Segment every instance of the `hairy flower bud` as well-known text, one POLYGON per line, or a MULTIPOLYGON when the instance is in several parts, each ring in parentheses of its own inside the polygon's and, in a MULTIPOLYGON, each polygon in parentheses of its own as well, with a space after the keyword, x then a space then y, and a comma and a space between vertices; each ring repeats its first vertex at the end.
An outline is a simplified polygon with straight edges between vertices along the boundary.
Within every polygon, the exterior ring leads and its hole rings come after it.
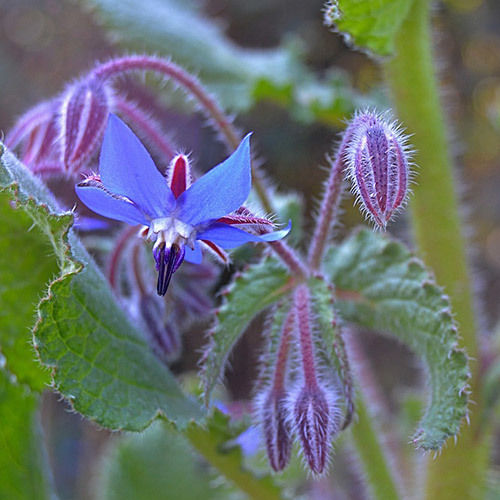
POLYGON ((271 467, 277 472, 283 470, 288 464, 290 458, 292 446, 291 431, 291 427, 287 417, 286 406, 286 394, 282 391, 278 392, 272 389, 259 396, 257 403, 257 418, 261 423, 265 440, 266 449, 271 467))
POLYGON ((78 82, 68 88, 62 97, 60 120, 60 130, 62 145, 61 154, 64 167, 68 172, 75 172, 87 163, 96 152, 102 138, 107 122, 110 109, 110 98, 109 91, 98 78, 89 78, 78 82))
POLYGON ((341 152, 347 165, 347 171, 352 183, 353 189, 364 210, 375 222, 383 230, 392 216, 404 203, 408 195, 409 165, 409 148, 407 142, 407 138, 395 122, 390 122, 383 116, 366 110, 356 115, 346 131, 347 143, 345 149, 341 152))
POLYGON ((300 442, 304 457, 312 472, 316 474, 323 473, 328 462, 330 454, 332 435, 338 431, 339 423, 339 413, 336 409, 331 391, 326 390, 318 385, 312 386, 306 384, 291 399, 292 407, 293 423, 300 442))

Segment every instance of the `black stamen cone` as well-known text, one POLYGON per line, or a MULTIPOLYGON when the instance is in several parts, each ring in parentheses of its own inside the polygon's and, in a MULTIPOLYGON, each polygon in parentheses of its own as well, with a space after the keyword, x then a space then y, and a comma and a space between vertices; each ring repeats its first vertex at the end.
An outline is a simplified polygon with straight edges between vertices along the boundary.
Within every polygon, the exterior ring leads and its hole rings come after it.
POLYGON ((165 246, 161 247, 159 254, 158 272, 157 291, 158 295, 164 296, 168 288, 172 275, 175 270, 174 266, 179 249, 178 245, 172 245, 167 255, 165 255, 165 246))

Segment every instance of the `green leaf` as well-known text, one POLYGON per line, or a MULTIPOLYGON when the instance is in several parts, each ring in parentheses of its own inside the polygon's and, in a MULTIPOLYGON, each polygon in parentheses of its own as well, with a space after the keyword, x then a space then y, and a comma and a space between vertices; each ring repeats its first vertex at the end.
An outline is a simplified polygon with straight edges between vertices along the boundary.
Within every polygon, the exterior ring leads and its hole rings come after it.
MULTIPOLYGON (((158 416, 162 416, 183 428, 190 420, 202 418, 202 408, 183 394, 169 370, 155 357, 141 335, 131 323, 116 302, 106 281, 71 229, 72 214, 61 211, 47 189, 22 165, 8 152, 3 153, 0 163, 0 186, 31 219, 39 229, 40 243, 50 242, 53 251, 38 255, 40 260, 56 262, 59 268, 59 276, 51 284, 39 307, 39 318, 34 330, 35 347, 43 364, 52 367, 53 387, 70 401, 76 410, 105 427, 116 429, 140 430, 146 427, 158 416)), ((20 267, 21 280, 30 280, 30 269, 20 267)), ((22 242, 23 229, 20 233, 20 248, 27 248, 22 242)))
POLYGON ((16 382, 15 377, 0 368, 0 498, 4 499, 29 500, 41 500, 50 498, 48 483, 43 465, 45 457, 41 454, 42 446, 40 432, 38 427, 37 410, 38 396, 16 382))
POLYGON ((113 35, 114 40, 120 40, 125 47, 141 51, 146 50, 173 58, 175 62, 198 74, 205 85, 216 94, 223 106, 235 112, 247 111, 258 101, 267 100, 287 108, 299 120, 309 122, 316 119, 339 125, 345 117, 359 107, 373 104, 374 98, 363 97, 354 91, 346 75, 339 71, 333 72, 320 81, 300 60, 298 43, 291 43, 272 49, 249 49, 238 46, 228 38, 218 24, 200 12, 198 2, 179 0, 143 0, 138 8, 136 0, 84 0, 94 10, 97 17, 113 35))
POLYGON ((394 335, 423 359, 427 367, 431 391, 430 401, 414 438, 415 444, 424 449, 439 449, 448 437, 457 435, 462 421, 467 415, 467 396, 469 373, 466 354, 457 348, 457 329, 452 317, 449 299, 435 283, 432 274, 403 245, 371 231, 361 230, 343 242, 339 247, 331 249, 326 260, 325 269, 337 289, 336 309, 345 320, 370 328, 394 335))
POLYGON ((334 27, 344 35, 348 42, 352 42, 359 47, 380 55, 385 56, 393 54, 395 49, 395 37, 408 13, 413 0, 332 0, 327 3, 325 11, 325 23, 334 27))
POLYGON ((216 409, 208 421, 205 429, 193 424, 187 429, 186 434, 194 448, 198 450, 212 466, 221 472, 252 499, 267 500, 278 500, 283 498, 281 490, 275 483, 272 476, 268 474, 257 476, 245 468, 241 448, 233 441, 237 437, 231 427, 229 417, 216 409))
POLYGON ((118 438, 105 458, 100 468, 101 472, 98 485, 96 489, 98 500, 166 500, 170 499, 181 500, 190 500, 223 498, 224 490, 219 486, 211 484, 213 477, 198 457, 185 437, 169 428, 163 423, 157 422, 142 434, 132 434, 118 438))
MULTIPOLYGON (((35 322, 36 306, 49 280, 54 277, 59 268, 54 258, 47 258, 52 251, 50 243, 45 239, 37 226, 33 226, 33 221, 25 211, 13 207, 10 202, 10 196, 6 193, 0 193, 0 256, 0 278, 0 350, 6 359, 6 368, 22 383, 28 384, 32 389, 42 391, 50 381, 49 372, 36 361, 36 355, 31 343, 32 336, 30 331, 35 322)), ((65 221, 54 221, 53 233, 57 232, 56 223, 65 224, 65 221)))
POLYGON ((345 408, 345 414, 343 428, 347 427, 351 421, 354 410, 353 381, 344 342, 340 328, 337 324, 335 317, 333 302, 334 293, 330 286, 321 277, 313 277, 309 282, 309 288, 311 296, 314 318, 317 325, 315 340, 318 348, 316 352, 322 357, 324 364, 333 368, 329 372, 337 376, 339 385, 342 389, 343 393, 345 408))
POLYGON ((267 258, 258 264, 251 266, 234 280, 225 293, 224 302, 217 312, 217 320, 215 326, 210 334, 210 343, 204 359, 203 374, 206 404, 208 403, 212 390, 221 376, 227 359, 234 345, 246 329, 252 319, 260 312, 277 301, 290 291, 290 278, 287 271, 275 260, 271 258, 267 258))

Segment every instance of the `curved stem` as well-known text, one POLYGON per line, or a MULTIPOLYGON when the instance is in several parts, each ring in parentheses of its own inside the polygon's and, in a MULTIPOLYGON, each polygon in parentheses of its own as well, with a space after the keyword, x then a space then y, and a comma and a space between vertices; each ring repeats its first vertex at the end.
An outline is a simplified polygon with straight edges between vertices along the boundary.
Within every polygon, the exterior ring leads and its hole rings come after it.
POLYGON ((326 183, 318 217, 309 251, 308 260, 310 266, 314 271, 320 267, 323 255, 328 239, 337 216, 341 198, 343 185, 344 155, 345 149, 352 135, 350 127, 344 132, 342 141, 337 153, 334 161, 330 160, 331 165, 329 177, 326 183))
MULTIPOLYGON (((93 71, 92 75, 98 78, 107 79, 126 72, 145 71, 152 71, 174 80, 190 95, 195 97, 204 112, 210 117, 216 129, 220 132, 225 144, 230 152, 237 148, 241 140, 241 136, 228 117, 215 100, 204 88, 198 80, 179 66, 170 61, 156 57, 143 55, 135 55, 111 60, 96 67, 93 71)), ((254 168, 252 172, 253 185, 265 211, 272 212, 272 206, 268 192, 257 170, 254 168)))
POLYGON ((121 98, 115 98, 114 103, 115 109, 138 128, 139 130, 165 159, 166 163, 176 154, 175 150, 171 144, 165 139, 165 134, 157 122, 146 113, 137 105, 121 98))
POLYGON ((412 218, 417 244, 427 264, 434 270, 437 280, 450 296, 457 322, 460 326, 461 344, 469 355, 472 374, 471 387, 472 391, 471 398, 476 403, 472 409, 470 426, 463 426, 457 446, 449 445, 437 459, 429 461, 428 470, 427 499, 478 498, 477 494, 484 482, 487 456, 487 437, 482 436, 478 424, 482 406, 478 375, 478 352, 471 283, 462 226, 458 210, 458 199, 455 191, 451 160, 445 130, 445 122, 439 100, 438 87, 434 72, 430 31, 430 0, 414 0, 410 11, 397 36, 397 54, 386 66, 387 77, 399 116, 413 135, 412 140, 416 150, 415 160, 419 167, 418 178, 411 203, 412 218))

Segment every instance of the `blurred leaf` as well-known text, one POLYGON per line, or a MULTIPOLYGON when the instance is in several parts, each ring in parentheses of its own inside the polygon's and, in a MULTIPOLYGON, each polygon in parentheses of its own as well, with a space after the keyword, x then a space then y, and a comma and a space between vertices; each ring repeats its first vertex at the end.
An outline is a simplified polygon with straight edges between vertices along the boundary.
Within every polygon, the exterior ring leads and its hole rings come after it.
POLYGON ((125 435, 117 440, 110 453, 105 458, 100 468, 101 473, 96 495, 98 500, 190 500, 223 498, 224 493, 223 488, 212 485, 213 478, 206 466, 196 455, 186 438, 170 429, 163 423, 157 422, 142 434, 125 435))
POLYGON ((15 381, 15 377, 8 375, 6 371, 0 368, 0 498, 4 499, 27 500, 41 500, 50 498, 48 481, 47 481, 43 465, 46 457, 42 457, 42 444, 36 416, 38 397, 26 388, 15 381))
MULTIPOLYGON (((18 206, 23 209, 39 229, 40 245, 49 241, 53 250, 38 255, 40 262, 47 260, 58 264, 61 275, 51 283, 47 294, 39 305, 39 319, 34 330, 35 346, 43 363, 53 368, 53 387, 73 404, 74 408, 85 416, 108 428, 138 430, 145 428, 158 416, 163 416, 183 428, 192 418, 201 418, 202 412, 198 405, 184 395, 170 372, 154 355, 140 334, 129 321, 114 299, 107 282, 70 228, 73 218, 71 214, 62 212, 46 188, 7 150, 0 158, 0 189, 9 194, 18 206)), ((31 269, 19 265, 20 279, 29 281, 31 269)), ((28 248, 19 235, 19 248, 28 248)), ((27 234, 22 226, 22 233, 27 234)))
POLYGON ((267 258, 258 264, 251 266, 234 280, 225 293, 224 301, 217 313, 217 321, 210 335, 210 341, 205 356, 203 368, 203 376, 205 392, 205 400, 208 404, 212 390, 221 376, 228 357, 235 344, 244 332, 253 318, 260 312, 277 301, 290 290, 289 284, 290 278, 286 269, 275 260, 271 258, 267 258))
POLYGON ((412 255, 403 245, 387 238, 383 235, 366 230, 361 230, 343 242, 339 247, 331 249, 326 259, 325 268, 336 288, 338 299, 335 304, 339 313, 345 320, 386 333, 393 334, 423 359, 428 369, 431 394, 430 402, 414 436, 414 443, 424 449, 439 449, 448 437, 456 435, 459 431, 462 421, 467 415, 467 394, 469 375, 466 354, 457 348, 457 329, 452 317, 449 299, 435 283, 432 275, 417 258, 412 255))
POLYGON ((373 99, 360 96, 353 89, 347 77, 339 72, 333 73, 321 81, 300 61, 300 49, 297 42, 271 49, 248 49, 240 47, 233 43, 214 20, 206 17, 199 11, 197 2, 180 0, 144 0, 139 4, 134 0, 83 0, 95 10, 97 17, 110 32, 127 47, 142 51, 146 50, 172 58, 187 69, 196 72, 207 87, 216 94, 223 106, 233 111, 240 112, 248 110, 255 102, 265 99, 287 108, 299 120, 310 121, 316 119, 330 123, 338 124, 356 108, 373 103, 373 99))
POLYGON ((206 429, 193 424, 188 428, 186 434, 192 444, 208 461, 211 465, 225 474, 237 486, 251 498, 262 500, 278 500, 283 498, 281 490, 275 483, 273 477, 268 474, 261 474, 257 477, 244 467, 242 449, 234 443, 235 435, 231 428, 229 417, 216 409, 207 422, 206 429), (253 478, 250 482, 249 477, 253 478))
MULTIPOLYGON (((36 355, 31 343, 32 336, 30 332, 36 320, 36 306, 50 279, 54 277, 58 269, 55 259, 48 256, 53 251, 48 240, 42 235, 38 227, 33 226, 33 220, 21 209, 14 209, 7 194, 0 192, 0 256, 0 279, 0 350, 6 358, 6 367, 21 383, 25 383, 35 390, 43 390, 50 382, 49 372, 36 361, 36 355)), ((55 235, 58 230, 56 224, 66 225, 63 218, 54 222, 53 231, 55 235)))
POLYGON ((325 12, 325 23, 333 26, 344 35, 347 41, 352 42, 359 47, 379 55, 386 56, 394 53, 394 42, 395 36, 407 15, 413 0, 333 0, 326 3, 325 12))

